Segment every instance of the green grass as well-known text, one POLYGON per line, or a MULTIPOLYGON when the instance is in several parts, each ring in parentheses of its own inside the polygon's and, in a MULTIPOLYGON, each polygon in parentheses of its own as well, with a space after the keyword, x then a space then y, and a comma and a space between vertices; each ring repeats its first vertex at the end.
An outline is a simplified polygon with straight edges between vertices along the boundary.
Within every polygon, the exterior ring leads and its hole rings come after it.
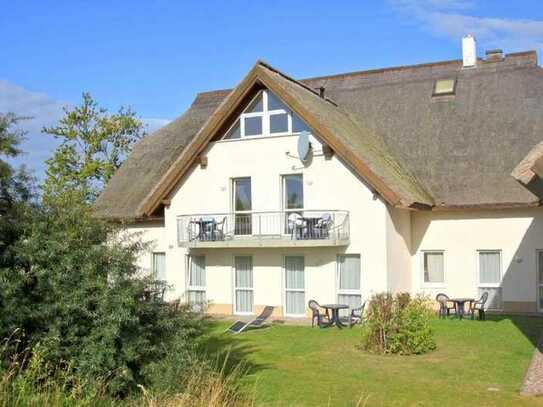
POLYGON ((453 320, 436 320, 432 322, 438 346, 437 350, 423 356, 382 356, 365 353, 357 348, 361 335, 360 328, 339 330, 335 328, 321 329, 304 326, 273 326, 264 329, 248 331, 236 337, 222 333, 227 323, 217 323, 207 342, 208 349, 218 349, 226 345, 231 347, 230 360, 245 360, 251 371, 245 378, 245 387, 254 397, 255 405, 312 406, 356 406, 361 399, 360 406, 465 406, 543 406, 543 398, 523 397, 518 394, 538 337, 543 330, 543 318, 517 317, 489 317, 489 321, 453 320))

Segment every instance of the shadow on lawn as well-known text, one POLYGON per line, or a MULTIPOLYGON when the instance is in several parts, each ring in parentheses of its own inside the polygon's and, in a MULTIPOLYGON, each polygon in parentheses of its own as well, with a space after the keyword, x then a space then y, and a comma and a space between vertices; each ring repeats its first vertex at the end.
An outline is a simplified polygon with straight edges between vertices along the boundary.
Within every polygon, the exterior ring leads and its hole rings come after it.
POLYGON ((511 321, 515 326, 532 344, 534 348, 538 347, 539 351, 543 353, 543 341, 539 341, 543 334, 543 318, 539 316, 528 316, 497 314, 487 314, 486 320, 482 323, 495 322, 500 322, 506 320, 511 321))
MULTIPOLYGON (((255 373, 260 370, 266 369, 268 366, 264 364, 257 364, 249 358, 249 355, 258 349, 246 342, 241 335, 235 336, 221 331, 219 322, 212 319, 208 319, 205 328, 203 337, 200 343, 203 351, 212 358, 216 359, 220 365, 224 367, 225 373, 229 373, 240 368, 246 375, 255 373)), ((263 330, 269 328, 259 328, 263 330)))

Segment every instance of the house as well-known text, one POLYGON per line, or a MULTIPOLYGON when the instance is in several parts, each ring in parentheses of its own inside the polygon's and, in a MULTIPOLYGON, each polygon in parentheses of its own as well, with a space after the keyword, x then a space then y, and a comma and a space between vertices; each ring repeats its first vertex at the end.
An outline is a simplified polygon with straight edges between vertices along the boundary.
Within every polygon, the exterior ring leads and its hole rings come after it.
POLYGON ((141 233, 152 246, 140 259, 141 267, 172 285, 167 298, 180 298, 193 303, 209 302, 208 312, 222 314, 256 314, 266 305, 274 305, 277 316, 298 317, 307 314, 307 300, 358 305, 374 293, 389 291, 477 297, 486 290, 490 295, 489 308, 509 312, 543 313, 543 211, 541 207, 543 162, 543 72, 533 51, 505 55, 499 50, 487 51, 485 58, 476 58, 474 38, 463 38, 463 59, 297 80, 259 60, 234 89, 199 93, 184 115, 139 142, 98 199, 94 207, 99 216, 122 221, 128 231, 141 233))

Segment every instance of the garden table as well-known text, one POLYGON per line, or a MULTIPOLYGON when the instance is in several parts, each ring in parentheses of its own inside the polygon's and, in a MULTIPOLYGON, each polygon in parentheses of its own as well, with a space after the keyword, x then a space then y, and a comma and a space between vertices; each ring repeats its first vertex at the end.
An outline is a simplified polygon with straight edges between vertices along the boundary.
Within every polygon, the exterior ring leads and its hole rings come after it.
POLYGON ((330 326, 336 325, 339 329, 341 329, 346 326, 346 325, 342 323, 339 317, 339 310, 344 309, 348 309, 349 307, 348 305, 342 304, 326 304, 321 306, 323 307, 323 308, 331 310, 331 314, 332 313, 329 325, 330 326))
POLYGON ((456 311, 459 319, 463 319, 464 313, 465 315, 465 311, 464 307, 466 302, 473 302, 476 300, 473 298, 451 298, 450 301, 454 302, 456 306, 456 311))

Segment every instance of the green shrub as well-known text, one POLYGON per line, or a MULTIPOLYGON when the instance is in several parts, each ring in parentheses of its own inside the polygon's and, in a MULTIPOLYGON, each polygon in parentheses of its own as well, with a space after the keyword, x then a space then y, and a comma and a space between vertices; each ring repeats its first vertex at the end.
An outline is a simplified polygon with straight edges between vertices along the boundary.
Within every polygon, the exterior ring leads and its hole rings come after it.
MULTIPOLYGON (((167 357, 172 347, 187 349, 176 356, 176 363, 185 366, 191 364, 188 355, 201 331, 201 321, 184 308, 175 312, 149 291, 161 289, 140 276, 136 261, 137 255, 147 248, 136 238, 127 238, 112 226, 93 219, 86 209, 74 205, 63 207, 44 207, 37 212, 25 235, 15 248, 20 266, 7 269, 0 269, 1 288, 0 293, 0 339, 7 337, 16 330, 22 330, 19 349, 29 348, 32 352, 39 346, 41 358, 51 366, 69 363, 77 375, 89 382, 106 378, 108 391, 117 397, 124 397, 137 390, 137 384, 147 385, 153 379, 148 373, 152 365, 167 357)), ((4 356, 4 368, 9 358, 16 350, 8 348, 4 356)))
POLYGON ((429 301, 426 297, 420 296, 413 298, 407 293, 400 293, 393 297, 390 293, 375 294, 368 303, 362 338, 362 346, 365 350, 376 353, 421 354, 433 350, 436 346, 434 337, 430 325, 430 319, 434 317, 429 301))

